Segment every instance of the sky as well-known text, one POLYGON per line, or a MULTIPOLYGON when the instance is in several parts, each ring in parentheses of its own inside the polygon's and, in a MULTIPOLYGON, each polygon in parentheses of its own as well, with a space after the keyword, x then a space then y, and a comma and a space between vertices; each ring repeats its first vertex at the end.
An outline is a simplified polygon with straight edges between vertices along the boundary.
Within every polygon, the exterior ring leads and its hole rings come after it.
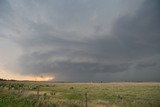
POLYGON ((71 81, 78 82, 101 81, 160 81, 160 0, 0 0, 0 78, 22 80, 36 80, 71 81))

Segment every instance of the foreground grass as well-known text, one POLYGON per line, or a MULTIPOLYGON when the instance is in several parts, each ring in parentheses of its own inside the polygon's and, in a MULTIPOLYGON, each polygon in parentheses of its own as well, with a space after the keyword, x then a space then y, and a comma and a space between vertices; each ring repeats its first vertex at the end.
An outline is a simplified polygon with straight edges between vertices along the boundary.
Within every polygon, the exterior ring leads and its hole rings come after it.
POLYGON ((40 82, 24 82, 4 81, 0 83, 0 107, 83 107, 86 103, 86 98, 88 107, 160 107, 160 84, 158 83, 62 83, 40 82), (87 93, 87 96, 84 95, 87 93), (38 92, 39 94, 36 93, 38 92))

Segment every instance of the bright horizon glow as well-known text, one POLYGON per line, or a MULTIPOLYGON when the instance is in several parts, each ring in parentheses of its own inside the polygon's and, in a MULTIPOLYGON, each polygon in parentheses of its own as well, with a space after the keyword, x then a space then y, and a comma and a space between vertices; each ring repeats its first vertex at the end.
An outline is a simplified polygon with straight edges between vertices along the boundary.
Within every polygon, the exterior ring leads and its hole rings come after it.
POLYGON ((53 80, 56 78, 54 76, 50 75, 45 75, 45 74, 40 76, 28 75, 22 75, 8 71, 9 70, 0 70, 0 75, 1 73, 0 78, 5 79, 7 79, 12 80, 10 79, 17 80, 21 80, 36 81, 48 81, 53 80))

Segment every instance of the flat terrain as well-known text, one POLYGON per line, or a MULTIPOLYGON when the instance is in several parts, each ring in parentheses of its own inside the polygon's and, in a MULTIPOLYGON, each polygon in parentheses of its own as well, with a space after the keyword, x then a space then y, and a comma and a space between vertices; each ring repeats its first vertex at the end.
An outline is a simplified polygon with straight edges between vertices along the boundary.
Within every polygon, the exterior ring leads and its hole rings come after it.
POLYGON ((30 82, 10 81, 0 81, 0 107, 87 107, 140 107, 160 107, 160 83, 140 83, 142 82, 135 83, 131 82, 107 83, 63 83, 41 82, 30 82))

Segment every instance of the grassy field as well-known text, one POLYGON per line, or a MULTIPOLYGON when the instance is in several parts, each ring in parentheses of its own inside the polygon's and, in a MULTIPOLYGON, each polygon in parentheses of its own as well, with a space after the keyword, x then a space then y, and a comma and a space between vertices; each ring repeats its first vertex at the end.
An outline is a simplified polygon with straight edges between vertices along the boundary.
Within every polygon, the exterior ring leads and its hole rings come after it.
POLYGON ((127 82, 121 83, 63 83, 41 82, 30 82, 10 81, 0 81, 0 107, 87 107, 140 107, 160 107, 160 83, 125 83, 127 82))

